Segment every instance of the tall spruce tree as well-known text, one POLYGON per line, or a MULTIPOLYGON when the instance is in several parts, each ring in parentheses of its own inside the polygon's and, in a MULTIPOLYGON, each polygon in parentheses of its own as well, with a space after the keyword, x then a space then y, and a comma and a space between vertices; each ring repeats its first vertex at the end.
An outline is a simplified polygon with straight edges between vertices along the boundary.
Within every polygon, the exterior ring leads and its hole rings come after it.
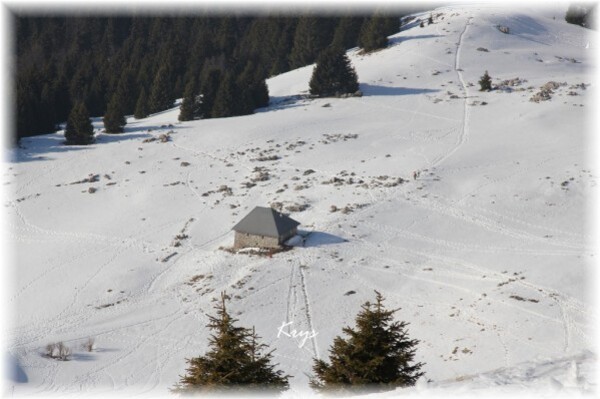
POLYGON ((349 93, 355 93, 359 87, 357 75, 353 67, 344 50, 339 47, 329 47, 320 54, 309 83, 310 90, 310 94, 322 97, 333 96, 349 93))
POLYGON ((272 364, 272 351, 264 353, 268 346, 258 343, 258 337, 253 329, 236 326, 237 319, 232 318, 227 311, 226 305, 227 295, 222 292, 221 300, 215 307, 217 316, 209 316, 208 328, 214 331, 209 340, 209 350, 202 356, 186 360, 189 365, 186 375, 181 377, 180 381, 172 391, 183 394, 194 394, 222 392, 245 392, 256 390, 278 393, 288 389, 289 385, 288 380, 289 376, 284 374, 281 370, 275 370, 276 365, 272 364))
POLYGON ((197 93, 196 84, 195 80, 192 78, 188 83, 185 90, 183 99, 178 118, 179 121, 188 121, 202 118, 202 95, 197 93))
POLYGON ((228 117, 240 114, 241 104, 239 96, 239 90, 232 72, 227 72, 221 81, 219 86, 211 113, 212 118, 228 117))
POLYGON ((66 145, 87 145, 93 143, 94 139, 94 134, 93 127, 90 120, 88 110, 83 102, 78 102, 73 108, 69 115, 65 131, 66 145))
POLYGON ((237 85, 241 92, 241 96, 240 113, 245 114, 250 114, 257 108, 266 106, 269 102, 269 98, 268 89, 264 79, 261 76, 260 72, 256 67, 254 62, 250 60, 242 72, 237 79, 237 85))
POLYGON ((358 44, 366 53, 387 47, 388 43, 387 37, 392 34, 397 32, 399 28, 399 18, 395 17, 386 16, 376 12, 370 19, 365 20, 358 39, 358 44))
POLYGON ((222 71, 219 68, 204 66, 201 76, 201 83, 200 92, 203 97, 203 113, 205 118, 211 117, 217 94, 223 75, 222 71))
POLYGON ((299 18, 294 37, 294 43, 290 55, 290 67, 295 68, 308 65, 314 62, 320 52, 324 49, 331 43, 333 36, 334 22, 334 18, 304 16, 299 18))
POLYGON ((103 118, 103 122, 107 133, 121 133, 124 131, 123 129, 126 124, 126 120, 124 116, 123 109, 122 101, 118 94, 119 93, 115 93, 112 98, 108 105, 106 113, 103 118))
POLYGON ((332 44, 334 46, 338 46, 344 49, 348 49, 357 46, 361 27, 364 21, 364 17, 351 15, 352 16, 346 16, 341 18, 339 23, 334 32, 332 44))
POLYGON ((133 71, 129 67, 123 71, 116 89, 116 94, 119 96, 123 114, 130 115, 135 112, 136 100, 135 94, 137 93, 133 71))
POLYGON ((310 385, 318 391, 329 392, 362 392, 392 390, 397 387, 404 387, 413 385, 424 373, 420 371, 423 364, 413 362, 418 340, 408 338, 408 334, 406 330, 407 323, 394 321, 392 316, 397 310, 387 310, 383 305, 384 299, 380 293, 376 291, 376 303, 365 302, 356 318, 356 328, 344 327, 343 332, 348 336, 347 340, 337 335, 329 351, 329 363, 323 360, 314 359, 313 370, 317 376, 310 379, 310 385))
POLYGON ((159 69, 156 74, 153 82, 148 105, 148 109, 150 113, 154 113, 165 110, 171 107, 173 104, 168 76, 168 71, 167 67, 163 65, 159 69))
POLYGON ((143 87, 142 86, 140 94, 136 103, 136 105, 134 113, 134 117, 137 119, 142 119, 147 117, 149 113, 148 110, 148 101, 145 88, 143 87))

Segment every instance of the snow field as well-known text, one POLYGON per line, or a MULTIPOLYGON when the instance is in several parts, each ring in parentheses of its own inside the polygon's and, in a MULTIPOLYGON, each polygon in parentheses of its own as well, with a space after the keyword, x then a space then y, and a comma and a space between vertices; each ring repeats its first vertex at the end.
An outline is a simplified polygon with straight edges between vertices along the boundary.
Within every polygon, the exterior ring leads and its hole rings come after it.
POLYGON ((225 289, 232 298, 229 308, 244 327, 254 325, 284 371, 294 376, 288 396, 306 396, 313 357, 323 357, 343 326, 353 324, 360 305, 380 291, 401 320, 409 322, 409 335, 422 341, 416 354, 430 380, 406 391, 412 394, 536 391, 587 392, 595 387, 594 313, 591 299, 595 233, 589 228, 590 200, 597 193, 597 173, 588 154, 590 114, 596 35, 537 10, 471 6, 437 8, 434 24, 419 28, 417 24, 391 37, 390 48, 366 56, 350 50, 364 96, 345 99, 307 99, 310 66, 268 80, 272 104, 251 116, 177 123, 178 108, 140 120, 129 118, 124 135, 99 134, 97 144, 87 147, 63 147, 60 133, 26 139, 5 167, 4 183, 9 185, 7 240, 16 253, 9 303, 15 318, 5 328, 12 369, 23 372, 8 382, 13 393, 50 395, 105 394, 166 395, 185 370, 185 359, 205 352, 209 333, 205 327, 215 298, 225 289), (291 214, 310 235, 305 246, 267 258, 232 254, 218 249, 233 244, 232 226, 255 206, 275 203, 309 206, 291 214), (527 81, 506 91, 479 92, 477 81, 486 69, 495 83, 518 77, 527 81), (61 340, 74 349, 73 361, 59 362, 40 356, 46 344, 61 340), (535 103, 528 100, 547 81, 565 82, 548 101, 535 103), (317 336, 303 341, 277 333, 283 323, 288 331, 315 331, 317 336), (79 348, 90 337, 96 338, 97 350, 88 353, 79 348), (170 131, 170 142, 142 142, 170 131), (91 175, 99 175, 95 182, 71 184, 91 175), (495 25, 510 26, 510 35, 500 33, 495 25), (588 88, 569 89, 583 82, 588 88))

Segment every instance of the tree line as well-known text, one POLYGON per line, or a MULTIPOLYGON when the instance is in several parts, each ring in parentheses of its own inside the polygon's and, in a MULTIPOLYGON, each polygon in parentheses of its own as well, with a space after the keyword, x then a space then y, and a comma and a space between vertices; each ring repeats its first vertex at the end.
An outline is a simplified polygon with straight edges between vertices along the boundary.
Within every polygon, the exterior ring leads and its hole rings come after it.
POLYGON ((137 119, 170 108, 176 98, 183 98, 181 120, 243 115, 268 104, 266 78, 315 62, 321 52, 329 47, 346 49, 359 46, 368 52, 387 46, 387 36, 399 32, 400 11, 393 15, 387 14, 323 16, 306 15, 298 16, 280 15, 258 16, 98 16, 88 17, 15 15, 14 31, 16 55, 15 109, 16 115, 13 139, 55 131, 75 108, 85 108, 92 116, 104 116, 108 132, 122 132, 125 115, 134 115, 137 119))

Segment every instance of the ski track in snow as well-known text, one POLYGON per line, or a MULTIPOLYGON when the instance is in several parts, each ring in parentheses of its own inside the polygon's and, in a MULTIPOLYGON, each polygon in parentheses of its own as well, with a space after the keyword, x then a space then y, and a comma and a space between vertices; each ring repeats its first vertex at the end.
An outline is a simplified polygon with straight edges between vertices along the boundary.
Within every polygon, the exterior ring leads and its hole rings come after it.
MULTIPOLYGON (((301 264, 298 268, 300 276, 300 281, 304 302, 305 314, 307 323, 309 328, 309 332, 313 332, 317 331, 313 326, 313 321, 309 296, 307 291, 306 278, 303 270, 303 266, 301 264)), ((311 342, 313 347, 313 351, 316 359, 320 359, 320 355, 318 349, 317 341, 315 336, 311 337, 311 342)))
POLYGON ((463 94, 464 92, 463 111, 460 132, 457 142, 453 148, 448 153, 433 160, 430 167, 436 167, 442 164, 447 159, 454 155, 465 143, 469 137, 469 120, 470 114, 468 102, 468 89, 461 70, 460 63, 460 56, 463 45, 463 38, 471 23, 473 17, 469 17, 461 33, 460 33, 456 47, 454 69, 461 83, 463 94))

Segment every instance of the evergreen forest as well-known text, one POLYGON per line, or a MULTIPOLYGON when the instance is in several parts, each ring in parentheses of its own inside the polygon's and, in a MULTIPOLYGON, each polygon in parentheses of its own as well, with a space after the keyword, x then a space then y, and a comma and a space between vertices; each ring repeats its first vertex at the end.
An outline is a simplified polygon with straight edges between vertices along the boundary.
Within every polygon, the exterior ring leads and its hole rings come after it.
POLYGON ((181 120, 187 120, 248 114, 268 104, 270 96, 264 79, 314 62, 322 51, 331 46, 348 49, 367 42, 366 52, 387 46, 387 36, 399 31, 402 12, 396 10, 393 14, 347 15, 245 15, 143 16, 23 15, 14 14, 13 36, 16 51, 13 101, 15 117, 12 141, 16 142, 21 137, 48 133, 58 130, 58 124, 66 121, 75 106, 84 106, 91 117, 103 117, 108 127, 106 132, 119 133, 123 128, 125 114, 139 119, 173 106, 176 99, 183 98, 181 120))

